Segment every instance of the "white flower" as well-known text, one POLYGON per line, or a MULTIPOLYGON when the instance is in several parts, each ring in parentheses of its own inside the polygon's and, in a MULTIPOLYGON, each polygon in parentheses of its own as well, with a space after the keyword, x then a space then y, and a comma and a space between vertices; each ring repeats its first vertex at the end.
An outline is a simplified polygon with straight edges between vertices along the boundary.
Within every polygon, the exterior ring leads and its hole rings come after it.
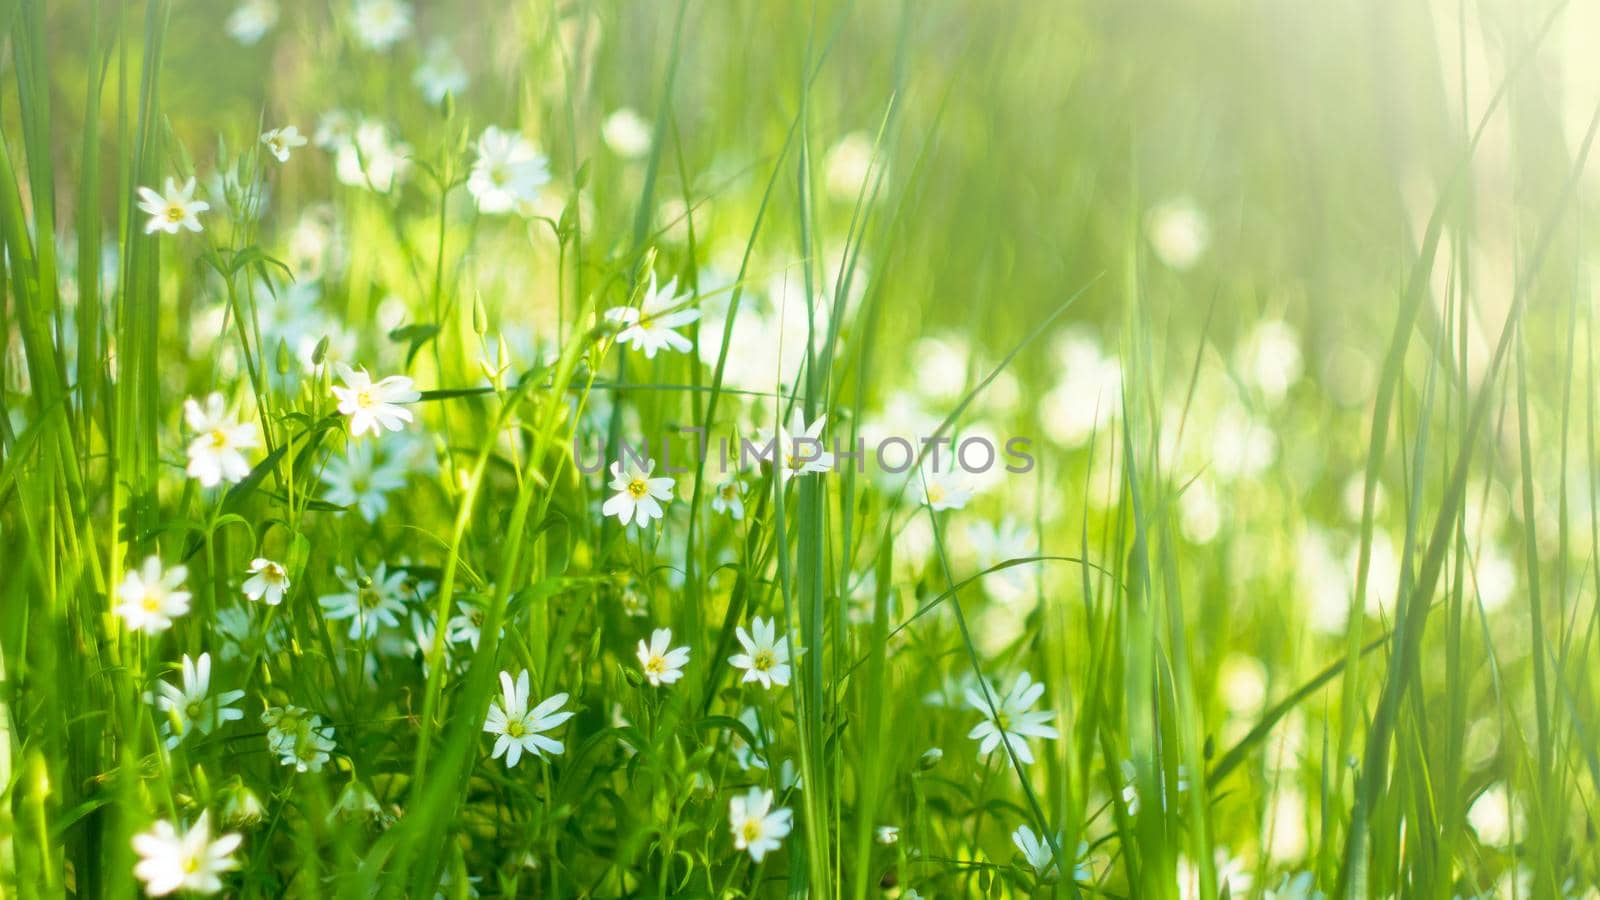
POLYGON ((279 10, 276 0, 244 0, 226 20, 225 27, 226 32, 240 43, 248 46, 256 43, 278 22, 279 10))
POLYGON ((624 527, 633 521, 642 527, 653 520, 664 518, 665 513, 660 501, 672 502, 674 479, 665 477, 652 478, 654 460, 649 460, 645 469, 639 469, 636 463, 630 460, 625 469, 621 461, 611 463, 612 480, 609 485, 616 493, 602 505, 602 515, 616 516, 624 527))
POLYGON ((821 433, 827 416, 821 416, 809 425, 805 421, 802 411, 796 406, 792 414, 790 425, 786 428, 779 426, 772 435, 770 444, 762 445, 763 458, 770 463, 774 454, 781 461, 778 467, 779 482, 785 482, 792 477, 809 473, 830 471, 834 464, 834 454, 824 448, 821 433))
POLYGON ((413 419, 411 412, 400 405, 417 401, 421 398, 410 377, 398 375, 389 376, 375 383, 364 369, 354 370, 341 363, 336 367, 344 386, 333 385, 331 389, 338 401, 338 411, 349 418, 350 435, 358 437, 366 433, 380 434, 383 430, 399 431, 413 419))
POLYGON ((692 348, 692 343, 674 330, 700 319, 700 311, 692 308, 674 309, 687 299, 687 295, 676 294, 677 278, 672 279, 663 287, 658 288, 656 276, 652 271, 649 285, 638 308, 627 306, 610 308, 605 314, 606 321, 621 328, 617 335, 617 341, 643 353, 647 359, 652 359, 663 348, 685 353, 692 348))
POLYGON ((772 809, 774 795, 772 791, 752 786, 745 795, 730 798, 730 826, 736 849, 748 851, 753 861, 760 862, 767 853, 778 849, 792 828, 792 811, 786 808, 772 809))
POLYGON ((602 124, 602 136, 607 146, 619 156, 628 159, 635 159, 645 156, 650 150, 652 138, 652 127, 632 108, 622 107, 610 114, 602 124))
POLYGON ((481 631, 483 616, 483 610, 475 604, 461 603, 457 606, 460 611, 449 619, 446 626, 446 639, 454 643, 467 643, 476 651, 481 639, 481 631))
MULTIPOLYGON (((1008 516, 996 525, 982 520, 969 524, 966 534, 980 568, 987 570, 1007 561, 1040 555, 1036 542, 1029 529, 1014 518, 1008 516)), ((984 589, 995 599, 1008 603, 1026 595, 1032 579, 1040 569, 1036 562, 1011 566, 989 574, 983 580, 984 589)))
POLYGON ((743 682, 759 681, 767 690, 775 684, 782 686, 789 684, 791 671, 789 663, 790 654, 787 635, 781 639, 776 638, 775 621, 757 616, 752 619, 749 633, 741 626, 736 628, 736 637, 746 652, 730 657, 729 662, 732 666, 745 671, 743 682))
POLYGON ((202 653, 197 660, 185 655, 181 659, 181 688, 165 681, 157 682, 157 694, 145 693, 144 699, 162 713, 160 729, 168 749, 177 747, 193 729, 207 735, 223 723, 243 719, 243 712, 230 706, 244 696, 243 690, 225 691, 213 698, 209 696, 211 659, 208 653, 202 653))
POLYGON ((1048 842, 1035 835, 1029 826, 1025 824, 1018 827, 1012 835, 1013 842, 1029 865, 1035 870, 1036 874, 1042 877, 1055 874, 1055 866, 1054 853, 1048 842))
POLYGON ((400 0, 357 0, 352 9, 352 20, 357 38, 362 45, 372 50, 385 50, 411 32, 412 26, 410 5, 400 0))
POLYGON ((504 755, 507 767, 515 767, 524 751, 538 757, 546 754, 559 755, 564 752, 564 743, 542 734, 566 722, 575 713, 561 710, 568 700, 568 693, 558 693, 546 699, 530 711, 528 707, 529 695, 529 671, 523 669, 514 684, 509 672, 501 671, 502 697, 491 704, 483 731, 497 736, 491 758, 497 759, 504 755))
POLYGON ((422 62, 413 75, 413 82, 430 104, 439 105, 447 95, 460 95, 469 85, 470 77, 459 57, 445 40, 435 40, 430 46, 422 62))
POLYGON ((882 845, 892 845, 898 842, 900 834, 900 829, 895 826, 884 825, 886 826, 879 826, 875 831, 875 840, 882 845))
POLYGON ((648 645, 643 639, 638 642, 637 654, 643 673, 652 686, 675 683, 683 676, 682 670, 689 660, 690 650, 687 646, 670 649, 672 634, 670 629, 662 628, 653 631, 648 645))
POLYGON ((469 174, 467 184, 468 190, 477 201, 479 211, 485 214, 504 214, 522 205, 531 205, 537 198, 539 189, 550 180, 547 158, 529 141, 520 135, 491 126, 485 129, 477 143, 477 157, 469 174))
POLYGON ((144 883, 145 892, 152 896, 162 896, 182 890, 213 895, 222 889, 220 875, 239 866, 231 856, 243 840, 239 834, 230 833, 211 839, 209 811, 201 813, 191 828, 180 834, 172 823, 164 820, 156 822, 146 831, 134 836, 131 844, 141 859, 134 865, 134 875, 144 883))
POLYGON ((173 178, 165 179, 164 191, 160 193, 146 187, 137 188, 141 200, 138 207, 151 216, 145 227, 146 235, 158 231, 174 234, 185 228, 193 232, 200 232, 202 228, 197 215, 211 208, 207 202, 194 199, 196 180, 191 176, 180 189, 173 178))
POLYGON ((1192 267, 1206 251, 1210 238, 1210 223, 1191 197, 1184 196, 1171 199, 1156 206, 1150 211, 1148 219, 1148 237, 1158 256, 1169 267, 1181 271, 1192 267))
POLYGON ((298 130, 296 126, 290 125, 285 127, 269 130, 261 135, 260 140, 280 163, 288 161, 292 150, 306 145, 308 141, 298 130))
POLYGON ((242 590, 246 597, 253 601, 264 601, 267 605, 274 606, 280 604, 290 585, 290 581, 286 569, 280 564, 267 558, 256 558, 250 563, 247 571, 251 576, 242 584, 242 590))
POLYGON ((953 470, 939 471, 933 466, 924 466, 922 477, 917 480, 923 496, 923 501, 933 511, 956 510, 963 509, 972 497, 972 491, 964 479, 953 470))
POLYGON ((1022 672, 1009 692, 997 700, 992 711, 985 697, 976 690, 968 688, 965 692, 966 702, 985 716, 970 732, 968 738, 980 741, 979 754, 986 754, 994 750, 1003 739, 1022 764, 1033 763, 1033 756, 1026 739, 1030 737, 1057 739, 1059 735, 1055 728, 1047 724, 1055 717, 1055 713, 1046 711, 1029 711, 1044 693, 1044 684, 1033 682, 1029 672, 1022 672))
POLYGON ((385 563, 380 562, 370 575, 357 563, 354 575, 342 567, 336 568, 336 576, 348 587, 346 592, 322 597, 319 601, 328 619, 335 620, 349 619, 348 639, 374 638, 381 627, 396 627, 405 612, 403 593, 406 577, 403 571, 388 572, 385 563))
POLYGON ((269 751, 279 756, 281 765, 294 767, 298 772, 320 772, 334 748, 334 729, 330 726, 323 726, 320 716, 311 714, 305 709, 292 706, 272 707, 263 712, 261 719, 268 727, 267 738, 269 751))
POLYGON ((250 466, 243 451, 259 447, 259 433, 255 423, 238 421, 228 415, 222 394, 214 392, 207 396, 203 406, 193 398, 186 399, 184 408, 187 425, 197 435, 187 447, 188 465, 187 474, 197 479, 203 487, 214 487, 223 482, 238 483, 249 474, 250 466))
POLYGON ((328 460, 320 477, 327 488, 324 501, 342 506, 355 506, 365 520, 373 522, 388 509, 387 493, 405 487, 407 474, 397 465, 390 462, 378 463, 376 450, 371 442, 353 442, 348 444, 343 458, 333 457, 328 460))
POLYGON ((405 142, 393 140, 387 127, 380 122, 363 120, 352 127, 349 116, 338 110, 324 115, 313 139, 316 144, 335 152, 335 174, 341 183, 355 187, 365 187, 385 194, 409 172, 411 148, 405 142))
POLYGON ((716 487, 711 500, 711 506, 714 512, 727 514, 737 522, 743 519, 745 511, 743 500, 745 489, 743 482, 735 475, 723 479, 716 487))
POLYGON ((118 589, 118 596, 121 601, 115 610, 129 629, 154 634, 169 628, 173 620, 189 611, 191 594, 181 589, 187 574, 186 568, 180 565, 164 571, 158 557, 149 556, 140 570, 129 570, 118 589))

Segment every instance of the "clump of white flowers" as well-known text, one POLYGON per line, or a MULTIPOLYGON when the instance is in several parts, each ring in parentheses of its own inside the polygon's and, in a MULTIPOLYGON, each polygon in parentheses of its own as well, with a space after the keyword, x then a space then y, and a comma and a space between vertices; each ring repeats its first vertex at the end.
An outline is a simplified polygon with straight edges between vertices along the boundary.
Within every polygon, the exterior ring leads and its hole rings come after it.
POLYGON ((321 717, 297 706, 288 705, 281 707, 272 707, 263 712, 260 720, 268 727, 267 740, 269 751, 278 756, 282 765, 295 768, 299 772, 320 772, 335 746, 333 728, 322 723, 321 717))

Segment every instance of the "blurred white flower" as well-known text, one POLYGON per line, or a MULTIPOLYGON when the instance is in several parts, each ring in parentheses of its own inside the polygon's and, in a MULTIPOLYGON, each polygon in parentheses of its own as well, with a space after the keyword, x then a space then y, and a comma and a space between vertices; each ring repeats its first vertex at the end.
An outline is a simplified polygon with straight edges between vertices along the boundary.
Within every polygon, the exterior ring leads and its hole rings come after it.
POLYGON ((459 56, 444 39, 437 39, 431 43, 423 61, 414 72, 413 83, 422 93, 427 102, 436 106, 442 103, 447 95, 459 96, 470 85, 470 76, 459 56))
POLYGON ((754 861, 759 863, 767 853, 779 849, 783 839, 792 829, 792 811, 786 808, 773 809, 774 795, 772 791, 752 786, 745 795, 736 795, 730 799, 730 826, 736 850, 746 850, 754 861))
POLYGON ((823 160, 824 182, 829 195, 840 202, 855 203, 873 170, 873 138, 865 132, 856 131, 842 136, 826 153, 823 160))
POLYGON ((806 423, 802 410, 798 405, 794 408, 788 428, 780 426, 770 433, 770 440, 762 442, 758 449, 771 451, 762 453, 763 461, 769 463, 777 462, 777 472, 780 482, 786 482, 795 475, 830 472, 834 464, 834 454, 825 448, 821 433, 826 421, 826 415, 821 415, 811 423, 806 423))
POLYGON ((277 22, 279 15, 279 8, 276 0, 244 0, 228 17, 225 24, 225 31, 238 42, 247 46, 257 43, 277 22))
POLYGON ((1178 500, 1180 528, 1186 539, 1197 545, 1209 544, 1218 534, 1222 520, 1222 510, 1214 490, 1206 479, 1199 478, 1186 485, 1178 500))
POLYGON ((1086 333, 1071 330, 1057 342, 1055 351, 1061 378, 1039 403, 1038 416, 1047 436, 1064 447, 1073 448, 1083 445, 1097 432, 1102 436, 1121 411, 1122 373, 1119 361, 1103 354, 1098 341, 1086 333))
POLYGON ((379 122, 363 120, 351 127, 348 115, 334 110, 324 116, 313 139, 318 146, 325 147, 335 154, 335 175, 341 183, 354 187, 365 187, 380 193, 387 193, 409 173, 411 148, 408 144, 393 139, 387 126, 379 122))
POLYGON ((324 726, 320 716, 311 714, 305 709, 291 705, 282 707, 270 707, 261 714, 261 721, 268 726, 267 739, 269 751, 278 756, 281 765, 295 768, 297 772, 320 772, 334 748, 334 729, 330 726, 324 726))
POLYGON ((181 688, 166 681, 158 681, 155 693, 144 693, 145 702, 155 706, 159 713, 160 732, 168 749, 176 748, 193 730, 207 735, 224 723, 243 719, 243 712, 230 706, 244 697, 244 690, 225 691, 214 697, 209 696, 211 668, 211 659, 209 653, 202 653, 196 660, 185 654, 181 660, 181 688))
POLYGON ((621 107, 609 115, 602 124, 602 137, 608 148, 621 157, 627 159, 638 159, 649 153, 652 141, 652 126, 630 107, 621 107))
POLYGON ((250 467, 244 452, 260 445, 257 426, 250 422, 239 422, 227 414, 225 401, 221 393, 213 392, 206 397, 204 406, 192 398, 187 399, 184 406, 186 423, 197 436, 187 446, 187 474, 198 480, 203 487, 214 487, 223 482, 237 483, 249 475, 250 467))
MULTIPOLYGON (((1056 864, 1055 855, 1049 841, 1042 836, 1035 834, 1027 824, 1022 824, 1012 833, 1012 840, 1028 865, 1033 868, 1037 877, 1044 881, 1052 882, 1058 879, 1060 874, 1056 864)), ((1059 834, 1056 839, 1058 844, 1061 838, 1059 834)))
POLYGON ((622 461, 612 462, 610 469, 613 477, 609 485, 616 493, 602 504, 602 515, 615 516, 624 527, 632 522, 642 527, 657 519, 663 519, 665 515, 662 502, 670 503, 673 497, 674 479, 666 477, 652 477, 655 461, 650 459, 642 470, 631 459, 624 468, 622 461))
POLYGON ((323 498, 326 502, 345 507, 354 506, 366 521, 373 522, 389 508, 387 493, 403 488, 407 482, 404 469, 387 461, 380 464, 373 442, 350 442, 343 457, 330 457, 324 467, 320 477, 326 488, 323 498))
POLYGON ((415 390, 412 379, 402 375, 388 376, 375 383, 364 369, 353 369, 341 363, 335 367, 344 385, 330 387, 338 402, 338 411, 349 418, 350 434, 355 438, 367 433, 380 434, 383 430, 400 431, 414 416, 400 404, 414 403, 420 399, 420 393, 415 390))
POLYGON ((877 843, 887 846, 895 844, 899 841, 900 831, 898 827, 890 825, 884 825, 875 829, 874 836, 877 843))
POLYGON ((232 855, 242 842, 240 834, 228 833, 212 839, 208 811, 203 811, 189 829, 180 833, 171 821, 156 821, 149 829, 134 836, 131 844, 140 858, 134 867, 134 875, 143 883, 145 892, 152 896, 164 896, 181 890, 204 894, 214 894, 222 889, 220 875, 239 867, 232 855))
POLYGON ((352 10, 351 20, 358 42, 364 47, 374 50, 385 50, 412 32, 412 11, 410 5, 402 0, 355 0, 352 10))
POLYGON ((1281 400, 1302 375, 1303 363, 1298 335, 1291 326, 1280 320, 1266 320, 1256 324, 1242 342, 1241 350, 1243 374, 1257 387, 1269 402, 1281 400))
POLYGON ((714 512, 727 514, 735 521, 743 520, 745 510, 743 498, 745 486, 737 475, 730 475, 717 484, 712 496, 711 505, 714 512))
POLYGON ((1027 740, 1031 737, 1053 740, 1059 737, 1058 731, 1048 723, 1056 717, 1052 711, 1031 711, 1045 691, 1044 684, 1033 681, 1030 673, 1023 671, 1018 677, 1009 691, 1003 696, 984 695, 973 687, 965 691, 966 702, 985 717, 969 732, 968 737, 979 742, 979 753, 984 756, 996 749, 1003 740, 1021 764, 1032 764, 1034 758, 1027 740))
POLYGON ((173 620, 189 611, 191 598, 190 593, 181 589, 187 574, 186 568, 180 564, 164 571, 158 557, 152 555, 146 559, 139 570, 129 570, 116 592, 121 601, 115 610, 130 630, 154 634, 169 628, 173 620))
POLYGON ((572 717, 575 713, 561 710, 568 700, 568 693, 556 693, 529 711, 529 672, 524 668, 514 682, 509 672, 500 672, 502 696, 492 703, 483 727, 484 732, 497 736, 491 758, 497 759, 505 755, 507 768, 516 766, 524 752, 540 758, 546 754, 561 755, 564 751, 563 743, 542 733, 557 727, 572 717))
POLYGON ((1507 846, 1517 835, 1525 835, 1522 810, 1513 801, 1504 783, 1498 781, 1482 791, 1473 801, 1467 812, 1467 820, 1482 843, 1489 846, 1498 847, 1507 846))
POLYGON ((308 139, 300 133, 297 127, 292 125, 270 130, 261 135, 260 140, 266 146, 273 157, 281 163, 289 160, 293 149, 304 146, 308 143, 308 139))
POLYGON ((1206 251, 1210 240, 1210 227, 1208 219, 1191 197, 1175 197, 1152 208, 1147 219, 1148 238, 1158 257, 1171 268, 1182 271, 1192 267, 1206 251))
POLYGON ((290 585, 290 581, 287 571, 281 564, 266 558, 256 558, 250 563, 247 571, 250 576, 242 585, 242 591, 248 599, 274 606, 280 604, 290 585))
POLYGON ((162 194, 148 187, 138 187, 140 199, 139 208, 150 216, 145 227, 145 233, 150 234, 158 231, 176 235, 182 228, 197 233, 203 230, 197 215, 210 209, 210 204, 205 201, 194 199, 196 188, 196 179, 191 175, 180 188, 172 177, 166 178, 162 194))
POLYGON ((1265 816, 1265 831, 1262 840, 1267 847, 1268 856, 1274 861, 1288 863, 1304 860, 1309 844, 1306 822, 1307 811, 1305 797, 1298 788, 1280 785, 1269 801, 1265 816))
POLYGON ((467 188, 476 201, 480 212, 488 216, 509 213, 522 204, 533 204, 540 190, 550 179, 547 159, 534 144, 519 134, 490 126, 480 136, 477 142, 477 156, 468 177, 467 188))
POLYGON ((934 511, 955 510, 963 509, 972 498, 972 491, 966 478, 953 466, 936 468, 930 463, 924 465, 921 477, 916 480, 924 504, 934 511))
POLYGON ((375 638, 382 627, 395 628, 405 612, 403 594, 406 577, 404 571, 389 572, 385 563, 380 562, 370 574, 358 562, 353 573, 341 566, 335 569, 336 576, 346 586, 346 591, 321 597, 319 601, 327 619, 337 621, 350 620, 347 636, 350 640, 375 638))
POLYGON ((788 636, 778 638, 775 620, 762 618, 757 616, 752 619, 749 632, 742 626, 736 626, 736 637, 745 652, 729 657, 730 665, 744 672, 742 683, 757 682, 770 691, 774 684, 781 686, 789 684, 791 674, 788 636))
POLYGON ((664 684, 672 684, 682 678, 683 668, 689 660, 690 650, 687 646, 671 648, 672 633, 670 629, 662 628, 653 631, 649 642, 639 640, 637 654, 643 674, 652 686, 658 687, 664 684))

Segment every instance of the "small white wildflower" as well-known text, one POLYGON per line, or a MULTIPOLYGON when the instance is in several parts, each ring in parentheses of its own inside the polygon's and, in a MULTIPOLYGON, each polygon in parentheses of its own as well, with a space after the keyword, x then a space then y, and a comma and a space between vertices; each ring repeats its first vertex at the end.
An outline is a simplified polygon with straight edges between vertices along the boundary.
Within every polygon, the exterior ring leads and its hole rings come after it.
POLYGON ((736 850, 746 850, 754 861, 759 863, 767 853, 779 849, 783 840, 792 830, 792 811, 786 808, 773 809, 774 795, 772 791, 751 787, 746 794, 730 798, 730 826, 736 850))
POLYGON ((491 758, 497 759, 505 755, 507 768, 514 767, 525 751, 536 757, 546 754, 561 755, 565 748, 562 742, 542 734, 566 722, 575 713, 561 710, 568 700, 568 693, 556 693, 529 711, 529 673, 524 668, 513 683, 510 672, 500 672, 502 696, 491 704, 483 729, 487 733, 497 736, 491 758))
POLYGON ((223 482, 238 483, 249 475, 250 466, 244 452, 259 447, 259 433, 255 423, 238 421, 227 414, 225 401, 221 393, 213 392, 207 396, 203 406, 193 398, 186 399, 184 408, 186 423, 196 436, 187 447, 187 474, 198 480, 203 487, 214 487, 223 482))
POLYGON ((602 515, 615 516, 624 527, 632 522, 643 526, 656 519, 662 519, 666 515, 661 502, 670 503, 673 497, 674 479, 666 477, 651 477, 654 469, 654 460, 650 460, 642 471, 631 459, 625 468, 622 462, 613 462, 610 468, 613 476, 610 486, 616 493, 602 504, 602 515))
POLYGON ((653 631, 648 645, 643 639, 638 642, 637 654, 644 676, 652 686, 658 687, 664 684, 672 684, 683 677, 683 668, 689 660, 690 649, 686 647, 671 648, 672 634, 670 629, 662 628, 653 631))
POLYGON ((202 812, 193 825, 181 834, 170 820, 157 821, 146 831, 134 836, 132 846, 140 858, 134 867, 134 875, 143 882, 145 892, 152 896, 164 896, 180 890, 212 895, 222 889, 220 875, 236 868, 239 863, 231 856, 242 842, 242 837, 234 832, 211 838, 209 812, 202 812))
POLYGON ((306 137, 301 134, 296 126, 291 125, 270 130, 261 135, 260 140, 268 149, 272 156, 281 163, 289 161, 292 150, 306 145, 308 141, 306 137))
POLYGON ((996 699, 992 711, 988 700, 975 689, 969 689, 964 693, 968 703, 985 716, 969 733, 968 738, 980 741, 979 754, 989 754, 1004 740, 1022 764, 1031 764, 1034 759, 1026 738, 1057 739, 1058 731, 1047 723, 1056 717, 1054 712, 1030 710, 1044 693, 1044 685, 1033 681, 1030 673, 1022 672, 1008 693, 996 699))
POLYGON ((477 143, 477 157, 469 174, 467 184, 468 190, 477 202, 479 211, 488 215, 504 214, 524 205, 530 205, 536 200, 540 189, 550 180, 547 158, 529 141, 520 135, 491 126, 485 129, 477 143))
POLYGON ((336 568, 336 575, 348 589, 344 592, 321 597, 319 602, 329 620, 350 620, 347 636, 350 640, 375 638, 382 627, 396 628, 405 612, 403 594, 406 577, 404 571, 389 572, 385 563, 380 562, 369 576, 358 562, 354 574, 342 567, 336 568))
POLYGON ((187 574, 186 568, 180 565, 164 570, 158 557, 150 555, 140 569, 128 571, 117 592, 121 602, 115 610, 130 630, 154 634, 169 628, 173 620, 189 612, 191 597, 190 593, 181 589, 187 574))
POLYGON ((182 228, 194 232, 203 231, 197 215, 210 209, 209 203, 194 199, 196 179, 190 176, 181 188, 169 176, 166 180, 162 194, 146 187, 137 188, 141 200, 139 208, 150 215, 144 233, 149 234, 159 231, 169 234, 177 234, 182 228))
POLYGON ((250 576, 242 585, 242 591, 247 598, 253 601, 264 602, 271 607, 280 604, 290 585, 290 580, 284 566, 272 560, 264 558, 255 558, 249 565, 247 571, 250 576))
POLYGON ((748 633, 742 625, 736 628, 736 637, 746 652, 730 657, 729 662, 733 667, 744 671, 743 682, 759 682, 765 689, 771 689, 775 683, 781 686, 789 684, 791 672, 789 663, 790 655, 787 636, 777 639, 775 621, 757 616, 752 619, 751 629, 748 633))
POLYGON ((421 398, 410 377, 398 375, 388 376, 375 383, 364 369, 354 370, 341 363, 336 367, 344 386, 330 386, 338 402, 338 411, 349 418, 350 435, 357 437, 367 433, 379 434, 383 431, 401 431, 413 418, 412 413, 401 404, 415 403, 421 398))
POLYGON ((606 311, 605 320, 615 326, 620 326, 616 341, 643 353, 647 359, 652 359, 662 348, 684 353, 692 349, 693 343, 675 330, 700 319, 700 310, 691 308, 679 308, 688 298, 688 294, 677 294, 677 278, 672 279, 664 286, 658 287, 656 275, 652 271, 649 284, 638 307, 627 306, 615 307, 606 311))
POLYGON ((224 723, 243 719, 243 712, 230 706, 244 697, 244 690, 225 691, 214 697, 209 696, 211 668, 211 659, 208 653, 201 653, 197 660, 185 655, 181 658, 181 688, 163 680, 158 682, 156 694, 146 693, 143 698, 160 712, 160 729, 168 749, 176 748, 193 730, 207 735, 224 723))

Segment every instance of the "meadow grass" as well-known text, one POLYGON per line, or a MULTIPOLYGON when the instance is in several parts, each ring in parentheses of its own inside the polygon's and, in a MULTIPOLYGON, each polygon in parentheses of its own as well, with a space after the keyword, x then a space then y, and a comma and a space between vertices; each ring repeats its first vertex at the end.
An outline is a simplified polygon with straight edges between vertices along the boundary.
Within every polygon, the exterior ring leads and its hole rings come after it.
POLYGON ((1599 897, 1600 492, 1589 160, 1600 118, 1588 12, 1566 2, 1227 5, 1171 0, 1134 4, 547 2, 0 2, 0 402, 0 896, 480 896, 1599 897))

